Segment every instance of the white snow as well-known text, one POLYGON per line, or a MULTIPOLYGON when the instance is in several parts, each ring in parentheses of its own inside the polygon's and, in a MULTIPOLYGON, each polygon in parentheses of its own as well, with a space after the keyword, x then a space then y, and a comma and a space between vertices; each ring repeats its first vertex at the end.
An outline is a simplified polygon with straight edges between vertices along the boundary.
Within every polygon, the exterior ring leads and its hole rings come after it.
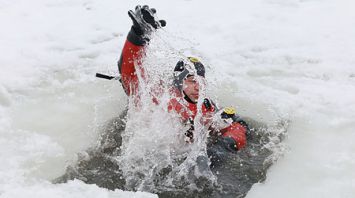
POLYGON ((95 143, 100 126, 123 109, 126 103, 125 95, 118 82, 107 82, 93 78, 96 71, 116 74, 118 57, 131 23, 126 12, 137 4, 148 4, 157 9, 159 18, 167 20, 167 26, 162 32, 162 36, 170 35, 167 40, 177 46, 188 46, 190 52, 197 54, 208 67, 207 78, 217 82, 213 89, 222 105, 236 105, 242 114, 270 123, 281 117, 292 121, 286 141, 288 151, 270 168, 265 182, 254 185, 246 198, 263 197, 336 197, 347 198, 355 195, 355 147, 353 143, 355 123, 355 21, 354 2, 349 0, 332 1, 328 0, 227 0, 213 1, 201 0, 167 1, 158 0, 130 2, 124 1, 60 0, 0 0, 0 155, 0 197, 157 197, 151 194, 136 192, 110 191, 76 180, 65 184, 55 185, 47 181, 64 173, 65 165, 75 159, 75 155, 95 143))

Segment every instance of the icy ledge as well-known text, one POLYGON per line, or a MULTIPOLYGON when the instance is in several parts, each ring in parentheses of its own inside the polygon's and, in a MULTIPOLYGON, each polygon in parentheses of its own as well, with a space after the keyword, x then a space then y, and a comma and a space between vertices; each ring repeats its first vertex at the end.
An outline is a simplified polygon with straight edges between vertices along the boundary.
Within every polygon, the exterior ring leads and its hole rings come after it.
POLYGON ((98 198, 96 197, 105 198, 158 198, 158 196, 154 194, 143 192, 132 192, 119 190, 111 191, 97 186, 93 184, 86 184, 79 180, 75 180, 67 183, 54 185, 48 182, 38 183, 31 185, 25 185, 13 186, 6 188, 6 192, 0 192, 0 198, 26 198, 30 197, 43 198, 64 198, 98 198))

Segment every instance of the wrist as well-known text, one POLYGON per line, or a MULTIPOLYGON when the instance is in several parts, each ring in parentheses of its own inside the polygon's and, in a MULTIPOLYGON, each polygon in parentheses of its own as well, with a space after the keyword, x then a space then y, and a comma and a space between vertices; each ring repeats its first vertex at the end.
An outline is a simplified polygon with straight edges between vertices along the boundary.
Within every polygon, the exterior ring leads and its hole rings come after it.
POLYGON ((135 45, 139 46, 143 46, 144 45, 148 42, 149 42, 149 39, 144 37, 144 35, 139 33, 138 34, 136 28, 133 27, 135 26, 132 26, 127 36, 127 40, 135 45))

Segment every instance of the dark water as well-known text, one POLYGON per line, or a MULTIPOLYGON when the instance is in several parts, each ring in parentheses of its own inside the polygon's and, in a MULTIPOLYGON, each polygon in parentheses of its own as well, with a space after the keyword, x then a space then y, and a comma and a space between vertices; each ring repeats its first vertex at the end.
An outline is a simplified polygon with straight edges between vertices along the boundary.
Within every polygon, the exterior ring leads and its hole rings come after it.
MULTIPOLYGON (((210 147, 208 153, 218 153, 218 158, 213 158, 211 166, 208 165, 209 158, 198 158, 198 166, 193 168, 211 170, 213 174, 217 176, 217 182, 212 182, 207 178, 194 176, 193 170, 191 170, 190 178, 183 179, 175 183, 173 187, 168 187, 164 186, 164 182, 171 171, 171 167, 167 167, 156 174, 154 181, 154 190, 147 190, 160 196, 159 197, 173 198, 182 197, 244 197, 250 189, 254 183, 265 181, 267 169, 274 163, 273 153, 280 144, 286 132, 288 123, 281 121, 272 127, 267 127, 265 124, 244 118, 250 129, 247 146, 243 150, 236 152, 230 152, 219 146, 214 146, 210 147), (190 188, 192 181, 195 188, 190 188)), ((116 160, 121 151, 120 148, 122 142, 121 133, 125 128, 125 117, 128 112, 125 111, 117 118, 111 120, 101 135, 100 144, 94 148, 89 149, 86 154, 79 156, 77 164, 67 167, 66 173, 52 182, 57 183, 62 183, 77 178, 89 184, 95 184, 101 187, 109 189, 135 190, 134 187, 127 186, 116 160)))

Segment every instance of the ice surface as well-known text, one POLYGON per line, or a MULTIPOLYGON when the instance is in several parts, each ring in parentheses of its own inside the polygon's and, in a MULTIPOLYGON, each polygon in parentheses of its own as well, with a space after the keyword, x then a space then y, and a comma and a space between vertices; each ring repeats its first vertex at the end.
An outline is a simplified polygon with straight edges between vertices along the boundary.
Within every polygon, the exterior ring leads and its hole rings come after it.
MULTIPOLYGON (((237 105, 239 113, 270 123, 281 117, 291 120, 291 127, 286 143, 289 149, 269 171, 265 182, 254 186, 247 197, 352 197, 355 192, 354 157, 355 98, 355 60, 353 55, 355 51, 355 25, 354 2, 347 0, 332 1, 326 0, 264 0, 238 1, 232 0, 210 1, 195 0, 175 1, 141 1, 157 8, 159 17, 167 20, 168 24, 162 34, 175 38, 174 48, 183 49, 200 57, 208 67, 207 78, 214 82, 211 88, 223 105, 237 105)), ((150 194, 106 190, 78 181, 55 185, 47 181, 63 173, 65 165, 76 159, 74 155, 95 143, 100 126, 123 109, 126 103, 124 92, 117 82, 104 82, 94 79, 94 72, 101 71, 116 74, 116 63, 130 24, 127 11, 135 6, 136 2, 78 0, 74 1, 39 0, 35 1, 0 1, 0 69, 0 190, 0 197, 157 197, 150 194)))

